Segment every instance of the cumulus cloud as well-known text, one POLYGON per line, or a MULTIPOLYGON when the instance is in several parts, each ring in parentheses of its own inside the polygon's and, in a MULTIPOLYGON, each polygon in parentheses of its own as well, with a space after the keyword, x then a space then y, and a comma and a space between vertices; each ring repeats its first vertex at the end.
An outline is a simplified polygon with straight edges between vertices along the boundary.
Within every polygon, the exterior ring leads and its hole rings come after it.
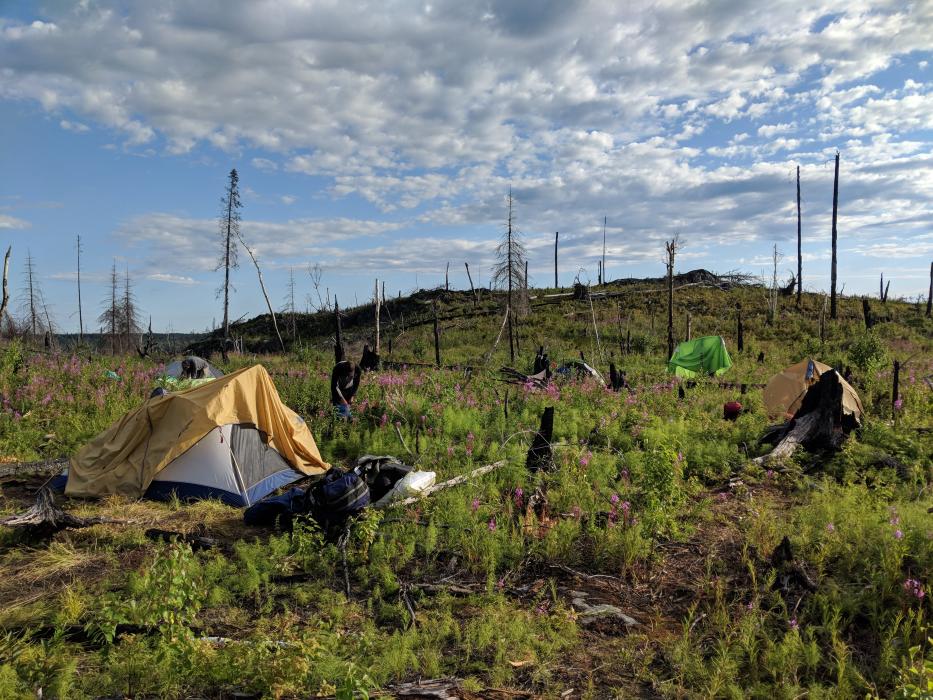
MULTIPOLYGON (((923 73, 933 34, 933 4, 895 1, 749 4, 636 0, 630 4, 578 1, 536 3, 533 8, 499 0, 484 3, 392 1, 375 5, 295 0, 208 0, 192 3, 101 1, 76 5, 52 4, 43 17, 0 22, 0 99, 31 101, 50 113, 66 130, 108 129, 130 149, 156 149, 182 157, 199 147, 252 155, 249 165, 264 173, 324 177, 327 198, 360 198, 382 213, 369 219, 243 221, 244 235, 270 265, 301 256, 346 258, 345 241, 358 239, 369 260, 416 269, 442 262, 437 256, 479 256, 504 221, 503 195, 511 185, 529 247, 543 262, 553 230, 566 231, 567 253, 583 260, 595 254, 603 214, 615 226, 609 252, 615 262, 653 260, 663 238, 680 232, 691 255, 753 260, 743 246, 794 236, 794 167, 801 164, 807 232, 816 241, 827 237, 833 152, 843 150, 840 228, 858 239, 881 227, 893 236, 914 237, 933 226, 933 164, 928 156, 933 117, 933 95, 923 73), (432 226, 489 230, 475 242, 455 234, 432 245, 432 226), (909 63, 912 75, 888 81, 879 72, 909 63), (407 240, 375 241, 369 238, 394 234, 407 240)), ((145 248, 158 263, 190 273, 214 269, 216 258, 216 221, 158 213, 127 220, 117 233, 124 245, 145 248)))

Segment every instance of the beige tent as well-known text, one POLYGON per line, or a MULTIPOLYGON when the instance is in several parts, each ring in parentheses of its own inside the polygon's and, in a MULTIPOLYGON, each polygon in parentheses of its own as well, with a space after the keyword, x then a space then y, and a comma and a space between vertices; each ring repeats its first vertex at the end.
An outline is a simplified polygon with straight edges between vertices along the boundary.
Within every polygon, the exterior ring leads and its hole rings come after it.
MULTIPOLYGON (((769 416, 789 418, 799 409, 804 396, 809 388, 818 381, 820 376, 833 368, 821 362, 808 358, 785 369, 771 378, 763 391, 763 400, 769 416)), ((843 388, 843 412, 854 416, 855 420, 861 423, 863 408, 859 396, 852 386, 840 377, 840 382, 843 388)))
POLYGON ((328 470, 330 465, 323 461, 307 424, 282 402, 268 373, 258 364, 184 391, 150 399, 139 408, 130 412, 82 448, 71 460, 65 492, 73 496, 98 496, 120 494, 134 498, 144 496, 162 472, 179 493, 223 497, 227 491, 231 503, 248 505, 270 490, 289 481, 328 470))

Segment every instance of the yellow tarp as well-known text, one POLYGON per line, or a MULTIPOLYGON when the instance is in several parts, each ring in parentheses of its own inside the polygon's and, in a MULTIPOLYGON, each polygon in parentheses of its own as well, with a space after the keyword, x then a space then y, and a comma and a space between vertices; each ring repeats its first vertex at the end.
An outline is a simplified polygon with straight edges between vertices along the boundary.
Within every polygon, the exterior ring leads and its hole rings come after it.
MULTIPOLYGON (((816 383, 824 372, 833 370, 828 365, 809 358, 788 367, 770 379, 764 390, 763 401, 770 416, 775 417, 780 416, 789 418, 799 409, 803 398, 810 386, 816 383)), ((863 409, 859 396, 853 387, 840 377, 843 392, 842 401, 844 413, 853 415, 861 423, 863 409)))
POLYGON ((264 367, 255 365, 187 390, 150 399, 139 408, 128 413, 85 446, 72 458, 65 493, 72 496, 95 497, 114 493, 136 498, 143 495, 156 474, 219 425, 251 423, 267 434, 270 444, 299 472, 310 475, 325 472, 331 466, 323 461, 310 430, 299 416, 282 403, 274 384, 264 367))

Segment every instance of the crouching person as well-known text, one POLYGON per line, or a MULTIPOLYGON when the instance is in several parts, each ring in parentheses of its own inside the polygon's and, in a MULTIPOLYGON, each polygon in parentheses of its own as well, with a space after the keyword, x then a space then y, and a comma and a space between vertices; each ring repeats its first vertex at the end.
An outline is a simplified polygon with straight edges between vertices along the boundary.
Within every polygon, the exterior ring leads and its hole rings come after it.
POLYGON ((199 379, 212 376, 209 370, 209 364, 202 358, 194 356, 188 356, 181 362, 181 379, 199 379))
POLYGON ((359 366, 348 360, 342 360, 333 367, 331 379, 331 401, 338 416, 348 419, 352 416, 350 404, 359 387, 361 370, 359 366))

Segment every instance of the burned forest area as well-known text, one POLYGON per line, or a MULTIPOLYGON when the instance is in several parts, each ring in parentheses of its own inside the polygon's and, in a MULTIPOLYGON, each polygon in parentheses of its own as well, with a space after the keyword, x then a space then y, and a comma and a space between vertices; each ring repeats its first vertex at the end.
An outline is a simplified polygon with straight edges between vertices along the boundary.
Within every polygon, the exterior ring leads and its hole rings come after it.
POLYGON ((50 344, 28 330, 0 344, 0 697, 327 698, 930 697, 933 550, 933 325, 925 304, 838 295, 830 316, 824 294, 794 294, 794 284, 763 285, 743 274, 675 273, 673 241, 667 277, 535 290, 518 274, 513 288, 430 289, 387 298, 376 282, 372 300, 362 305, 230 320, 211 334, 172 338, 141 332, 127 339, 59 337, 50 344))

